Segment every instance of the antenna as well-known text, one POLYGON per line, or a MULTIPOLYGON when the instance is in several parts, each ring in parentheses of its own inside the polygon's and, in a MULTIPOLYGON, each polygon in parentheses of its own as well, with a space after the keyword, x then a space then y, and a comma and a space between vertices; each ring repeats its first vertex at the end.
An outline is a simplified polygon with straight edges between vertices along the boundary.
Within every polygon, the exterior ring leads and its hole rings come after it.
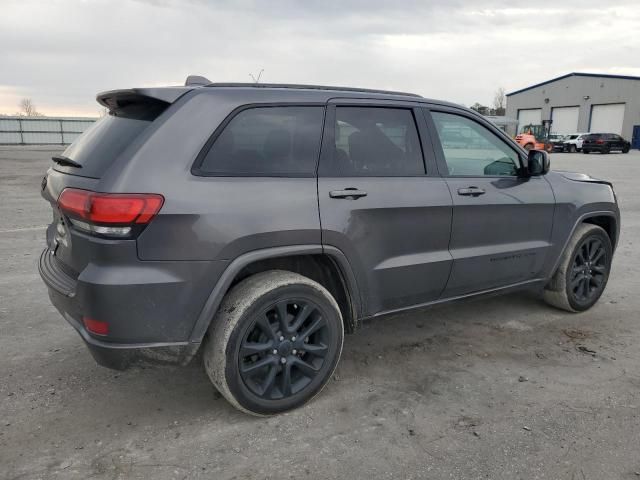
POLYGON ((249 75, 255 83, 259 83, 261 78, 261 76, 264 71, 264 69, 261 69, 258 74, 257 77, 255 76, 251 73, 249 73, 249 75))

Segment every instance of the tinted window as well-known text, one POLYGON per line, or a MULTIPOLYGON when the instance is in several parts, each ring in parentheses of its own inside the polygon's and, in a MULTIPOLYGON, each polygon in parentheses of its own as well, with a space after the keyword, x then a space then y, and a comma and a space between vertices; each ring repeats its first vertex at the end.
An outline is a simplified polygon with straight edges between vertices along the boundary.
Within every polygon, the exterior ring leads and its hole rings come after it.
POLYGON ((121 117, 110 114, 100 119, 90 127, 72 144, 61 154, 82 165, 82 169, 55 164, 54 169, 72 174, 96 178, 100 178, 107 169, 113 162, 152 122, 148 120, 121 117))
POLYGON ((324 112, 324 107, 295 107, 260 107, 243 110, 232 119, 217 138, 201 164, 200 169, 203 173, 226 175, 314 175, 319 152, 324 112))
POLYGON ((487 128, 471 119, 459 115, 437 112, 431 112, 443 151, 448 170, 448 174, 454 176, 475 176, 516 175, 519 164, 519 160, 517 152, 487 128))
POLYGON ((415 122, 412 111, 408 109, 365 107, 336 107, 335 144, 332 162, 329 174, 341 176, 411 176, 425 173, 421 148, 415 122))

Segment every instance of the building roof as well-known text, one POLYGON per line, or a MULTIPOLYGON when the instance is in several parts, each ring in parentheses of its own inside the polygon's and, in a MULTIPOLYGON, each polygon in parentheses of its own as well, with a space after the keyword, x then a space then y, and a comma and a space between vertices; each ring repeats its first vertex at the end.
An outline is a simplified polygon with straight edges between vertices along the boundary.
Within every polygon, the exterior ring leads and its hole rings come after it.
POLYGON ((640 77, 636 76, 615 75, 611 74, 582 73, 578 72, 573 72, 562 76, 558 77, 518 90, 511 92, 506 94, 506 96, 510 96, 533 89, 560 80, 573 76, 587 77, 604 78, 608 78, 628 80, 640 80, 640 77))

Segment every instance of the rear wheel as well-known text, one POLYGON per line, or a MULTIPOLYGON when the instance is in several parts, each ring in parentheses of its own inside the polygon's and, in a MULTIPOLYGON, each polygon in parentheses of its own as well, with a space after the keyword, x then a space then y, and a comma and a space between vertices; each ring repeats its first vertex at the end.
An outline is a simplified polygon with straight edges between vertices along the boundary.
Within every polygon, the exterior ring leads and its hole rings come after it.
POLYGON ((627 145, 625 145, 622 149, 622 153, 626 153, 625 154, 629 152, 630 151, 630 147, 627 145))
POLYGON ((583 154, 588 154, 590 151, 586 149, 583 148, 582 151, 583 154))
POLYGON ((534 148, 534 144, 530 143, 528 143, 524 146, 525 150, 529 151, 533 149, 534 148))
POLYGON ((609 154, 610 152, 610 147, 609 145, 605 145, 602 149, 601 152, 603 154, 609 154))
POLYGON ((562 256, 558 269, 544 291, 544 298, 546 302, 558 308, 573 312, 585 311, 590 308, 597 302, 604 290, 608 281, 612 258, 612 245, 608 235, 601 227, 590 224, 582 224, 577 227, 562 256))
POLYGON ((297 408, 314 398, 327 383, 338 362, 342 349, 344 331, 342 317, 336 301, 324 287, 304 276, 287 271, 270 271, 254 275, 239 283, 227 294, 209 330, 204 352, 205 370, 216 387, 232 405, 245 412, 256 415, 271 415, 297 408))

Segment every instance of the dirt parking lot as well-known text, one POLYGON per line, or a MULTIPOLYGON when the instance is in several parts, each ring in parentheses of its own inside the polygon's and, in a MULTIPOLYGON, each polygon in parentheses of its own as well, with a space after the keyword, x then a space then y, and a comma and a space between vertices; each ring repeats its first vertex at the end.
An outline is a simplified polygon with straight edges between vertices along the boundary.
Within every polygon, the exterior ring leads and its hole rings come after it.
POLYGON ((237 412, 213 389, 198 361, 187 367, 139 368, 121 373, 97 367, 77 335, 50 304, 35 265, 44 243, 44 225, 50 220, 50 209, 39 196, 39 184, 52 153, 49 149, 0 147, 0 397, 0 479, 138 479, 282 479, 286 478, 449 479, 640 479, 640 270, 640 197, 636 191, 640 172, 640 152, 607 155, 557 154, 552 157, 553 168, 581 171, 614 181, 622 209, 623 229, 609 285, 598 305, 585 314, 573 315, 554 310, 528 293, 465 302, 368 322, 356 335, 347 337, 342 360, 330 385, 307 407, 276 418, 258 419, 237 412))

